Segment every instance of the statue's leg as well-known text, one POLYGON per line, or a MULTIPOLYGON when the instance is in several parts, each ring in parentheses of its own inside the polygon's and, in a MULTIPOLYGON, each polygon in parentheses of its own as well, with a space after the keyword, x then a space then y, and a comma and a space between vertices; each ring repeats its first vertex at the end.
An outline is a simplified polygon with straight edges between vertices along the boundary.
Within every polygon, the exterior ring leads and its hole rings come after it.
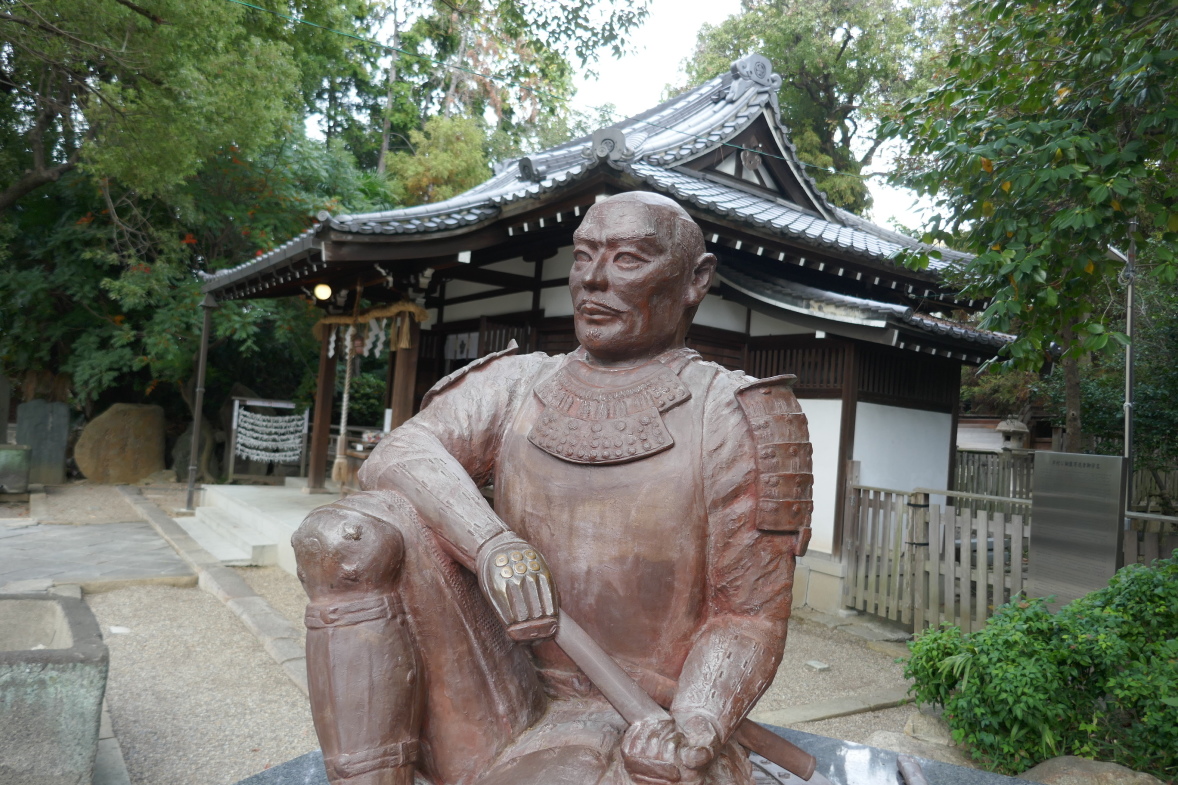
POLYGON ((301 578, 308 593, 308 671, 313 715, 333 785, 409 784, 416 767, 440 785, 460 785, 474 781, 505 747, 540 716, 546 703, 524 648, 511 642, 481 594, 474 576, 447 554, 441 542, 400 494, 383 492, 357 494, 311 513, 293 538, 301 578))
POLYGON ((404 564, 403 521, 387 521, 341 504, 333 504, 312 512, 293 537, 299 576, 310 599, 306 614, 308 682, 313 719, 323 751, 329 782, 350 785, 412 785, 418 756, 424 692, 420 687, 421 667, 415 645, 408 630, 399 585, 404 564))

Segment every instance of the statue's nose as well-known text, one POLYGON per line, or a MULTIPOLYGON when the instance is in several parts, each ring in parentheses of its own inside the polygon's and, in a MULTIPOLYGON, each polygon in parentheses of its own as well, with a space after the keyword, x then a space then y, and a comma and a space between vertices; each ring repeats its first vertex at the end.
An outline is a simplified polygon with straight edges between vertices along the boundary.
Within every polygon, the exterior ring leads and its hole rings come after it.
POLYGON ((581 280, 582 286, 589 289, 598 290, 605 289, 608 285, 608 278, 606 272, 606 261, 603 256, 597 256, 585 266, 581 280))

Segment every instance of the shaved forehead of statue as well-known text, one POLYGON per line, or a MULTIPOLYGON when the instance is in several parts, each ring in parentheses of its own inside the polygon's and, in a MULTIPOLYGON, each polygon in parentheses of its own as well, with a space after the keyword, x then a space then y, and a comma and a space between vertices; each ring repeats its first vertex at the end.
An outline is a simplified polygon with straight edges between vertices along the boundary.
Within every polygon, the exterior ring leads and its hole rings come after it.
MULTIPOLYGON (((689 215, 678 203, 662 195, 637 191, 619 194, 596 204, 590 208, 582 225, 586 230, 591 226, 607 229, 606 235, 617 240, 634 240, 652 236, 677 259, 687 265, 692 265, 705 251, 702 232, 689 215)), ((575 240, 583 238, 585 234, 580 227, 574 235, 575 240)))

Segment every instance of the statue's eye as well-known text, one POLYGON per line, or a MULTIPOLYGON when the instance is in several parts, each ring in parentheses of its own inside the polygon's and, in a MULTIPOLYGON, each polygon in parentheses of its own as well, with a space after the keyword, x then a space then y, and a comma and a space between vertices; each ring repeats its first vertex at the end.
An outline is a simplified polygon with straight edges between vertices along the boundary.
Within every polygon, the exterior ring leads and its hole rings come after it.
POLYGON ((623 253, 615 257, 615 263, 623 267, 632 268, 640 266, 646 263, 645 259, 639 256, 629 253, 623 253))

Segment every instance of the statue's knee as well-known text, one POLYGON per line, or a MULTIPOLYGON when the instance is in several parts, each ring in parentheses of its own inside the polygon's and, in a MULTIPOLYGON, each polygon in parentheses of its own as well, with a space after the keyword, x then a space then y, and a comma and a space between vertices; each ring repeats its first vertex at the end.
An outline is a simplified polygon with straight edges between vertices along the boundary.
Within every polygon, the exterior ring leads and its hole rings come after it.
POLYGON ((400 527, 403 523, 395 513, 386 519, 339 504, 331 504, 310 513, 292 537, 298 569, 298 576, 312 601, 322 598, 354 594, 386 593, 392 589, 403 563, 405 546, 400 527))

